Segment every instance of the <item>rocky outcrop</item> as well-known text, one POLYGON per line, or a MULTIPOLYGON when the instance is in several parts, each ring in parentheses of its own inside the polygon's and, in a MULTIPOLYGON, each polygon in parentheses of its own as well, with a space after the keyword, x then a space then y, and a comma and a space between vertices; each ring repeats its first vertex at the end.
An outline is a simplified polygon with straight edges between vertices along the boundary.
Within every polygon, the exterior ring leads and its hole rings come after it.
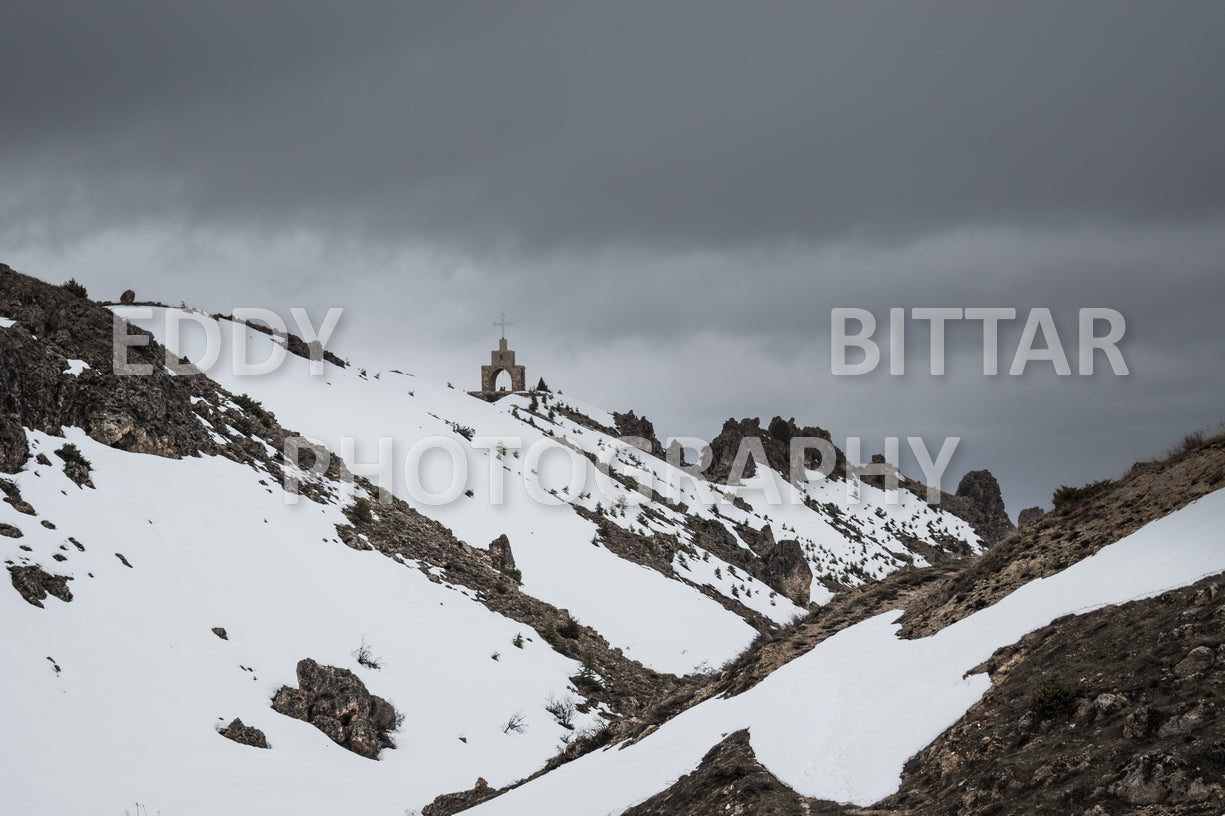
POLYGON ((0 468, 13 473, 28 455, 22 426, 58 436, 65 425, 78 427, 103 444, 130 451, 174 457, 218 451, 188 398, 207 395, 216 404, 216 385, 202 377, 172 376, 165 368, 165 353, 148 332, 129 326, 127 333, 149 339, 148 344, 127 348, 128 363, 152 366, 148 375, 118 375, 113 368, 113 315, 108 309, 63 289, 18 273, 0 263, 0 314, 17 322, 0 330, 0 468), (63 376, 69 359, 82 360, 89 366, 77 376, 63 376))
MULTIPOLYGON (((757 465, 765 465, 786 477, 790 476, 790 446, 792 439, 799 437, 812 437, 831 441, 831 434, 822 428, 811 426, 798 427, 794 418, 785 420, 777 416, 771 420, 767 429, 762 430, 759 418, 737 420, 728 418, 719 434, 710 444, 711 462, 705 474, 713 480, 726 482, 739 451, 746 438, 754 438, 760 442, 767 462, 757 462, 751 454, 741 475, 747 477, 755 475, 757 465)), ((843 478, 846 473, 846 460, 841 450, 835 447, 836 459, 831 478, 843 478)), ((819 452, 808 448, 804 455, 804 467, 814 470, 821 465, 819 452)))
POLYGON ((376 760, 381 749, 396 747, 389 734, 397 727, 397 712, 387 701, 369 692, 358 677, 346 669, 320 665, 311 658, 300 660, 296 668, 298 688, 284 686, 276 693, 271 707, 279 713, 310 723, 339 745, 363 757, 376 760))
POLYGON ((1018 529, 1024 529, 1036 523, 1045 515, 1045 511, 1042 507, 1034 506, 1035 507, 1026 508, 1019 512, 1017 525, 1018 529))
POLYGON ((664 450, 657 436, 652 423, 645 417, 638 417, 632 410, 627 413, 613 412, 617 435, 624 437, 637 437, 647 440, 649 444, 648 453, 660 458, 664 457, 664 450))
POLYGON ((49 594, 65 602, 72 602, 73 596, 67 584, 72 577, 50 574, 35 564, 25 566, 9 566, 12 585, 27 602, 40 608, 44 607, 42 602, 49 594))
POLYGON ((1186 657, 1174 667, 1174 674, 1180 678, 1187 678, 1198 674, 1210 668, 1215 663, 1215 653, 1212 649, 1205 646, 1198 646, 1190 651, 1186 657))
POLYGON ((235 718, 229 725, 219 731, 221 735, 237 743, 263 749, 269 748, 265 735, 260 729, 243 724, 240 718, 235 718))
POLYGON ((505 574, 517 573, 518 571, 508 538, 505 534, 501 534, 489 544, 488 551, 492 566, 497 570, 505 574))
POLYGON ((308 360, 321 359, 337 367, 343 368, 348 365, 344 360, 338 357, 332 352, 321 347, 317 340, 309 343, 299 336, 287 331, 276 331, 271 327, 259 322, 237 321, 231 315, 213 314, 214 319, 238 322, 252 329, 267 335, 281 338, 286 349, 290 353, 308 360))
POLYGON ((1136 757, 1124 768, 1117 780, 1109 786, 1108 792, 1133 805, 1177 804, 1202 802, 1208 799, 1211 793, 1209 787, 1199 778, 1192 779, 1187 772, 1187 762, 1160 751, 1153 751, 1136 757))
POLYGON ((1007 514, 998 482, 990 471, 985 469, 968 472, 959 483, 955 496, 965 501, 945 507, 968 521, 985 543, 996 544, 1016 529, 1007 514))
POLYGON ((0 479, 0 493, 4 494, 3 502, 8 504, 21 513, 28 515, 35 515, 35 511, 32 505, 31 505, 22 498, 20 490, 16 483, 5 479, 0 479))
POLYGON ((802 606, 808 606, 813 575, 803 549, 797 540, 784 540, 778 542, 765 558, 763 579, 767 584, 802 606))
POLYGON ((15 473, 19 471, 29 456, 28 445, 24 429, 19 417, 12 413, 0 414, 0 472, 9 473, 15 473))
POLYGON ((707 816, 711 814, 791 814, 814 813, 807 801, 782 783, 755 757, 747 729, 732 734, 707 752, 696 770, 682 777, 668 789, 625 811, 624 816, 707 816))
POLYGON ((421 816, 450 816, 461 813, 495 797, 505 791, 489 788, 485 780, 478 778, 477 782, 471 790, 441 795, 421 810, 421 816))

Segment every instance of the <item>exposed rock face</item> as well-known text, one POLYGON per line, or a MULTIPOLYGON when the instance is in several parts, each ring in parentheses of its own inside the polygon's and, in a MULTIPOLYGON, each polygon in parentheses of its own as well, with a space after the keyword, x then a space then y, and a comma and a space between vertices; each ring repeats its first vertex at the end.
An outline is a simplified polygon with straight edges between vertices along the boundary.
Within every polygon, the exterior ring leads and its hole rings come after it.
POLYGON ((123 291, 120 297, 120 303, 124 305, 132 305, 135 301, 135 292, 130 289, 123 291))
POLYGON ((66 576, 49 574, 40 567, 35 565, 27 566, 9 566, 12 584, 27 602, 40 608, 44 607, 42 600, 51 595, 65 602, 71 602, 73 596, 67 584, 73 578, 66 576))
POLYGON ((1211 667, 1215 661, 1215 654, 1213 650, 1205 646, 1200 646, 1191 650, 1185 659, 1175 666, 1174 672, 1177 677, 1184 678, 1197 674, 1211 667))
POLYGON ((0 492, 5 494, 3 502, 8 504, 21 513, 28 515, 35 515, 35 511, 32 505, 31 505, 22 498, 20 490, 16 484, 6 479, 0 479, 0 492))
POLYGON ((29 456, 27 439, 21 421, 17 415, 10 413, 0 414, 0 472, 9 473, 15 473, 19 471, 29 456))
POLYGON ((1128 739, 1143 739, 1154 733, 1161 718, 1160 714, 1151 706, 1145 705, 1128 714, 1124 721, 1123 736, 1128 739))
POLYGON ((1123 770, 1118 779, 1107 788, 1110 793, 1134 805, 1176 804, 1205 801, 1211 793, 1201 779, 1191 779, 1187 774, 1185 762, 1167 753, 1156 751, 1135 757, 1123 770))
POLYGON ((503 533, 490 543, 488 550, 492 566, 499 571, 505 573, 516 569, 516 565, 508 537, 503 533))
POLYGON ((222 736, 241 744, 264 749, 269 748, 265 735, 260 729, 250 726, 244 725, 240 718, 235 718, 227 727, 219 731, 222 736))
MULTIPOLYGON (((472 808, 499 795, 502 791, 478 784, 471 790, 441 795, 421 810, 421 816, 452 816, 472 808)), ((478 779, 478 783, 483 780, 478 779)))
POLYGON ((706 753, 696 771, 684 776, 668 789, 625 811, 625 816, 707 816, 715 813, 730 816, 749 816, 753 814, 788 814, 817 813, 803 798, 784 785, 756 759, 750 743, 748 730, 733 733, 706 753))
POLYGON ((228 640, 228 634, 225 628, 221 627, 213 627, 211 630, 217 637, 223 640, 228 640))
POLYGON ((0 330, 0 443, 0 468, 12 473, 29 455, 22 426, 58 436, 63 425, 83 428, 92 438, 119 449, 174 457, 218 450, 198 418, 188 397, 216 393, 215 385, 201 377, 171 376, 164 368, 164 350, 145 331, 130 327, 129 332, 149 339, 149 344, 127 348, 128 363, 152 365, 149 375, 122 375, 113 373, 113 314, 105 308, 57 287, 18 273, 0 263, 0 314, 16 321, 16 325, 0 330), (76 377, 63 376, 68 359, 84 360, 89 367, 76 377))
POLYGON ((789 598, 796 600, 806 606, 809 599, 813 575, 801 545, 796 540, 784 540, 779 542, 765 558, 764 579, 767 584, 778 589, 789 598))
POLYGON ((1021 510, 1018 517, 1018 528, 1023 529, 1030 526, 1040 520, 1045 514, 1045 510, 1039 506, 1035 506, 1021 510))
MULTIPOLYGON (((788 478, 790 473, 790 442, 797 437, 813 437, 831 441, 831 435, 827 430, 813 426, 797 427, 794 418, 785 420, 777 416, 771 420, 767 431, 761 428, 759 418, 726 421, 720 433, 711 443, 711 463, 706 472, 709 477, 718 481, 726 481, 729 477, 737 454, 745 438, 753 437, 760 441, 767 461, 763 463, 757 462, 750 455, 742 476, 749 477, 755 475, 757 465, 764 464, 788 478)), ((841 450, 835 447, 836 461, 830 477, 841 478, 845 476, 846 460, 841 450)), ((804 455, 804 466, 810 469, 816 469, 821 465, 819 451, 808 449, 804 455)))
POLYGON ((298 662, 296 670, 299 688, 284 686, 277 692, 271 706, 277 712, 312 724, 339 745, 363 757, 376 760, 380 749, 396 747, 389 735, 396 726, 397 715, 390 703, 380 697, 370 694, 360 679, 349 670, 321 665, 308 658, 298 662))
POLYGON ((1202 701, 1186 713, 1169 718, 1158 730, 1158 738, 1182 737, 1197 730, 1207 723, 1211 716, 1209 708, 1202 701))
MULTIPOLYGON (((321 347, 317 340, 309 343, 299 336, 290 332, 274 331, 271 327, 259 322, 236 321, 252 329, 268 335, 281 338, 285 341, 286 349, 290 353, 308 360, 322 359, 338 367, 343 368, 349 365, 332 352, 321 347)), ((233 320, 233 315, 214 314, 213 317, 219 319, 233 320)))
POLYGON ((955 495, 968 500, 968 505, 960 515, 971 523, 982 540, 992 544, 997 543, 1015 529, 1006 512, 998 482, 989 470, 968 471, 959 484, 955 495))
POLYGON ((617 434, 623 437, 639 437, 649 441, 649 453, 661 459, 664 455, 664 450, 656 435, 653 425, 646 417, 638 417, 632 410, 627 413, 614 412, 613 415, 617 434))

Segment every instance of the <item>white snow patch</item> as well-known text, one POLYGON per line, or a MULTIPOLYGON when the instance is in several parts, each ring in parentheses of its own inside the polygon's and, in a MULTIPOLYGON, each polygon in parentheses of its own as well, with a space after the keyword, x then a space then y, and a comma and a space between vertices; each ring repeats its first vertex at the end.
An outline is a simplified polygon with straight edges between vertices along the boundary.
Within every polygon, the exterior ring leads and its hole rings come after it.
POLYGON ((90 367, 85 361, 76 359, 71 359, 67 360, 67 367, 62 373, 71 376, 77 376, 90 367))

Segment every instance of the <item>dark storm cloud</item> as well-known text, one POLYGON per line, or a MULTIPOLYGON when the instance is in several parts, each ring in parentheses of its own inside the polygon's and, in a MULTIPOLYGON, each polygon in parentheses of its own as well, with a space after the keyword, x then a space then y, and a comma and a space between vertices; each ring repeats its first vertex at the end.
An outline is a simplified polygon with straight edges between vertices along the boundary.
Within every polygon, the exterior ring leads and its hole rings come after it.
POLYGON ((0 5, 0 259, 52 281, 75 276, 104 297, 124 290, 228 313, 236 305, 348 307, 339 340, 354 358, 462 384, 488 352, 490 322, 502 310, 518 322, 512 336, 530 370, 599 405, 648 411, 662 432, 712 435, 726 416, 783 414, 864 438, 872 451, 888 433, 964 437, 954 471, 989 465, 1002 479, 1011 511, 1047 499, 1053 486, 1116 474, 1136 457, 1156 454, 1182 431, 1222 419, 1220 304, 1225 303, 1225 48, 1225 6, 1218 3, 565 3, 217 2, 193 4, 121 0, 104 3, 23 2, 0 5), (1073 362, 1076 308, 1105 305, 1126 315, 1129 378, 980 377, 980 337, 963 328, 950 331, 948 377, 925 375, 927 333, 911 325, 907 377, 834 378, 829 372, 829 309, 922 306, 1007 306, 1022 316, 1000 339, 1005 370, 1028 308, 1053 307, 1073 362))
POLYGON ((1225 71, 1225 9, 1218 4, 585 4, 213 3, 195 5, 134 3, 8 5, 0 21, 3 175, 13 218, 32 206, 51 214, 69 204, 85 223, 179 209, 201 219, 233 223, 300 221, 465 242, 498 239, 536 247, 614 243, 702 246, 866 234, 879 240, 966 223, 1132 222, 1219 214, 1225 204, 1225 110, 1216 84, 1225 71))

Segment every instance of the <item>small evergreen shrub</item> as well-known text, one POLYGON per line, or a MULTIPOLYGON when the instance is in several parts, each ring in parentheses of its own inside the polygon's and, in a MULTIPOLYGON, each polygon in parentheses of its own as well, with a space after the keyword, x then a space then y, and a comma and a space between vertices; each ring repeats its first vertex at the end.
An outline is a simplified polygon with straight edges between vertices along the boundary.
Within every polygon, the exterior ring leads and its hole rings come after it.
POLYGON ((62 288, 74 296, 81 298, 87 298, 87 288, 73 279, 69 279, 68 281, 62 284, 62 288))
POLYGON ((84 457, 75 444, 71 443, 66 443, 54 452, 65 462, 78 464, 88 469, 92 468, 92 463, 84 457))
POLYGON ((271 425, 274 419, 273 415, 263 407, 261 402, 244 393, 233 397, 233 402, 237 405, 244 411, 253 415, 259 419, 266 426, 271 425))
POLYGON ((1110 479, 1103 479, 1078 487, 1061 486, 1053 493, 1052 500, 1055 509, 1059 509, 1072 506, 1083 502, 1102 494, 1114 485, 1114 481, 1110 479))
POLYGON ((354 520, 360 523, 369 523, 373 522, 372 507, 371 503, 366 497, 359 497, 355 501, 352 507, 352 516, 354 520))
POLYGON ((578 674, 571 678, 577 689, 585 693, 590 694, 605 691, 606 687, 594 670, 591 666, 589 661, 585 660, 578 674))
POLYGON ((1076 700, 1083 694, 1083 688, 1080 683, 1067 682, 1058 674, 1050 674, 1032 688, 1030 698, 1030 707, 1042 717, 1058 717, 1070 715, 1075 710, 1076 700))
POLYGON ((566 639, 577 640, 582 632, 580 622, 576 619, 571 617, 555 628, 558 635, 566 639))

